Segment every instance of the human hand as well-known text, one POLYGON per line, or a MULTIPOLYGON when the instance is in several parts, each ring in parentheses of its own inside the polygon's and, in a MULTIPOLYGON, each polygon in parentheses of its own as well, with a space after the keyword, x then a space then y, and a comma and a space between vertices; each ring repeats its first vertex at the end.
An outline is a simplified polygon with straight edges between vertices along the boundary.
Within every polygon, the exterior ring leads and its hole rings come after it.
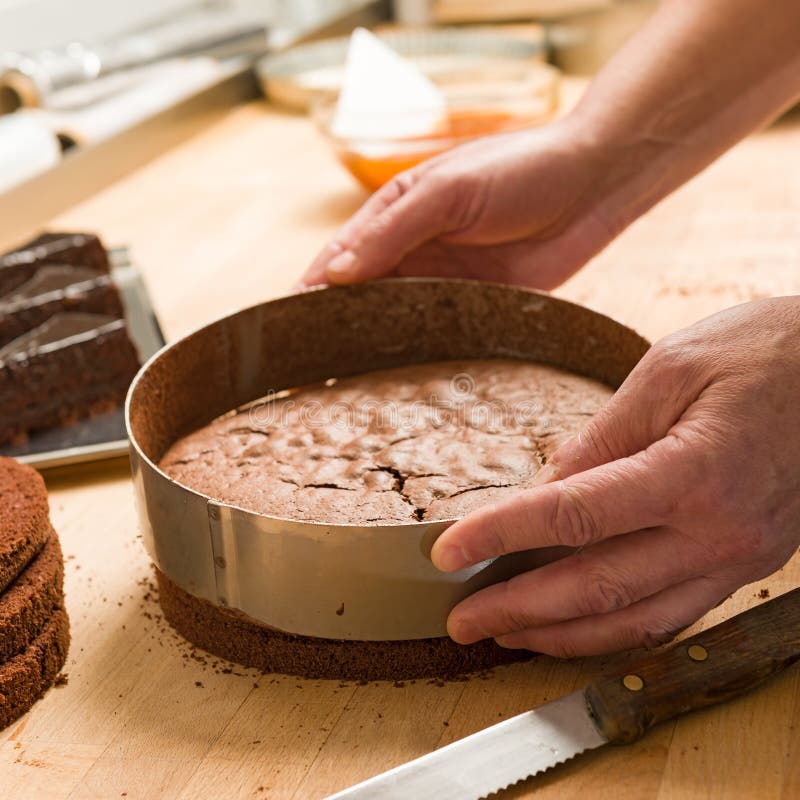
POLYGON ((759 301, 732 308, 662 340, 649 351, 608 404, 577 437, 562 446, 540 474, 541 484, 504 502, 478 509, 446 530, 435 543, 431 557, 438 568, 448 572, 506 553, 557 545, 579 548, 567 557, 478 592, 461 602, 450 614, 447 630, 456 641, 467 644, 490 636, 509 648, 525 648, 564 658, 663 644, 743 585, 770 575, 788 560, 800 544, 800 297, 759 301))
POLYGON ((548 290, 562 282, 613 239, 625 225, 603 203, 611 170, 604 166, 600 149, 583 141, 581 125, 569 118, 542 128, 488 137, 449 151, 397 176, 369 199, 317 257, 301 281, 301 287, 325 283, 348 284, 385 276, 428 276, 475 278, 548 290))

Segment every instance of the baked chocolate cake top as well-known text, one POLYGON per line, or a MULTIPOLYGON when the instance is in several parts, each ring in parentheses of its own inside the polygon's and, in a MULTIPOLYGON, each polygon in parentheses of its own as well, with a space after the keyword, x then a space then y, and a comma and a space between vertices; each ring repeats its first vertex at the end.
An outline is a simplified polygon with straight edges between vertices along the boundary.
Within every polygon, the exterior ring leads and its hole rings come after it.
POLYGON ((47 495, 43 480, 36 471, 9 458, 0 457, 0 592, 4 591, 43 546, 50 535, 49 509, 47 495))
POLYGON ((457 518, 483 504, 499 500, 530 484, 538 469, 565 439, 577 433, 612 394, 612 389, 596 381, 560 369, 524 361, 493 359, 434 363, 377 371, 304 389, 253 405, 247 410, 224 417, 176 442, 159 462, 162 469, 180 483, 217 500, 257 512, 284 518, 335 524, 385 524, 457 518))

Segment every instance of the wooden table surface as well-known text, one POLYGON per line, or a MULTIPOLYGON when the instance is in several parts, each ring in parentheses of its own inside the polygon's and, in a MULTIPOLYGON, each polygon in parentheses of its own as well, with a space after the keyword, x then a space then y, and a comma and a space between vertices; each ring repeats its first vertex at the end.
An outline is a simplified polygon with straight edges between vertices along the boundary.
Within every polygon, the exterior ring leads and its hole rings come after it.
MULTIPOLYGON (((211 659, 206 663, 168 628, 158 609, 148 560, 139 538, 127 463, 121 460, 47 473, 53 519, 67 556, 66 590, 73 635, 65 687, 51 690, 32 712, 0 734, 0 797, 49 800, 96 798, 290 798, 312 800, 577 688, 627 657, 560 662, 547 658, 494 671, 492 676, 438 686, 427 683, 354 685, 258 674, 211 659)), ((53 228, 97 230, 111 245, 129 243, 145 273, 167 335, 174 338, 216 316, 287 291, 324 240, 365 198, 306 119, 280 114, 259 102, 238 108, 207 130, 50 223, 53 228)), ((614 315, 652 339, 732 304, 769 295, 800 292, 800 119, 796 116, 747 141, 639 223, 558 293, 614 315)), ((797 798, 800 794, 800 671, 795 668, 745 698, 662 725, 634 746, 599 750, 508 791, 503 798, 797 798)), ((710 625, 753 604, 762 587, 775 595, 800 584, 798 559, 770 579, 745 588, 704 621, 710 625)))

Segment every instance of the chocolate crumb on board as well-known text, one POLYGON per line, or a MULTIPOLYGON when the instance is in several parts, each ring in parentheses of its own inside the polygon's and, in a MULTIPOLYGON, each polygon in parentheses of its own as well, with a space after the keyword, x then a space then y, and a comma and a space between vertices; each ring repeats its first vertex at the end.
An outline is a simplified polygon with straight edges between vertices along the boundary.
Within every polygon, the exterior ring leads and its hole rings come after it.
POLYGON ((767 588, 763 588, 758 592, 758 597, 761 599, 767 599, 770 597, 770 593, 768 589, 767 588))
POLYGON ((53 682, 54 687, 62 687, 68 685, 69 677, 68 673, 60 673, 55 677, 54 684, 53 682))

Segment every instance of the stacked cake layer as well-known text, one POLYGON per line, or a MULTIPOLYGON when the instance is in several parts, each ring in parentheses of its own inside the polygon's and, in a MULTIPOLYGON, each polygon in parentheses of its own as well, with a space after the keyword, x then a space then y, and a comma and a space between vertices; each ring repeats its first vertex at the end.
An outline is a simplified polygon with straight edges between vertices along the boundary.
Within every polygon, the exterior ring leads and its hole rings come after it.
POLYGON ((45 234, 26 245, 0 257, 0 444, 23 442, 32 431, 67 425, 82 418, 119 407, 140 362, 126 329, 122 302, 111 277, 107 253, 97 236, 86 234, 45 234))
POLYGON ((10 459, 0 458, 0 729, 6 726, 26 711, 51 685, 65 662, 69 643, 69 624, 64 606, 63 585, 63 559, 58 539, 49 521, 47 494, 41 477, 33 470, 10 459))

